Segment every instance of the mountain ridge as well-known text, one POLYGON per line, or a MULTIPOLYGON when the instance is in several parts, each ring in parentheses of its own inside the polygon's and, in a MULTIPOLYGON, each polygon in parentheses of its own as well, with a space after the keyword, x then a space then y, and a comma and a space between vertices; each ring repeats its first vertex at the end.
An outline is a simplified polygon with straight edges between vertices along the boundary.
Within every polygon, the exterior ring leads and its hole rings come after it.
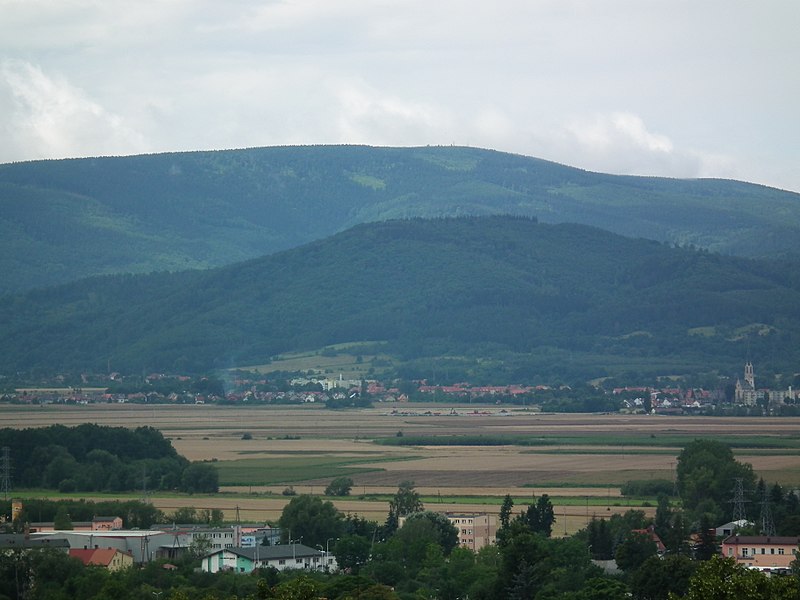
POLYGON ((744 256, 788 256, 800 254, 800 194, 729 180, 688 180, 600 174, 531 157, 475 148, 455 147, 283 146, 277 147, 24 162, 0 166, 0 294, 76 280, 90 275, 216 267, 295 247, 362 223, 400 218, 503 214, 537 217, 541 222, 578 222, 629 236, 638 236, 744 256))
POLYGON ((800 356, 800 271, 793 262, 730 257, 617 235, 587 225, 539 223, 526 217, 492 216, 388 221, 362 224, 328 238, 268 256, 203 271, 105 276, 0 299, 0 364, 14 371, 39 369, 151 371, 194 372, 259 364, 280 353, 318 348, 345 342, 382 342, 381 351, 401 358, 405 375, 426 376, 440 364, 473 380, 528 381, 585 379, 638 370, 649 375, 736 370, 749 351, 769 359, 776 371, 793 372, 800 356))

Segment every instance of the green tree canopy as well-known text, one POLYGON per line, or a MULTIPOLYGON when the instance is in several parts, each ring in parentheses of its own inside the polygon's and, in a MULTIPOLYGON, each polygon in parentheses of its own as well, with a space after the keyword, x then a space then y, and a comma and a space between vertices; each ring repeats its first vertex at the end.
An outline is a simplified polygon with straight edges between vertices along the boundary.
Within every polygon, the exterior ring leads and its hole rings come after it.
POLYGON ((185 469, 181 477, 180 490, 191 493, 216 493, 219 489, 219 478, 217 468, 211 464, 200 462, 194 462, 185 469))
POLYGON ((67 507, 64 505, 60 505, 54 517, 53 526, 55 530, 73 530, 73 525, 70 516, 67 511, 67 507))
POLYGON ((768 577, 761 572, 738 564, 732 559, 716 555, 709 560, 702 563, 690 580, 688 591, 684 597, 671 592, 669 600, 677 600, 681 598, 688 600, 796 600, 800 592, 797 579, 793 577, 768 577))
POLYGON ((371 545, 370 541, 363 536, 350 534, 344 536, 337 541, 332 550, 339 568, 351 573, 357 574, 360 567, 367 562, 370 553, 371 545))
POLYGON ((332 480, 330 484, 326 488, 324 492, 326 496, 345 496, 349 495, 353 486, 353 480, 349 477, 339 477, 332 480))
POLYGON ((637 569, 650 557, 656 555, 657 549, 655 542, 651 539, 649 534, 633 531, 628 534, 623 542, 617 546, 615 553, 615 560, 619 568, 625 571, 633 571, 637 569))
POLYGON ((294 496, 285 507, 279 520, 279 524, 282 530, 282 538, 284 542, 302 539, 302 543, 308 546, 325 545, 327 540, 340 537, 343 531, 343 514, 329 501, 324 501, 319 497, 307 495, 294 496))
POLYGON ((698 439, 691 442, 679 453, 677 468, 677 483, 684 508, 696 514, 703 512, 709 513, 714 520, 730 520, 733 508, 731 502, 736 478, 741 478, 745 490, 753 490, 755 483, 755 476, 751 465, 736 461, 730 447, 722 442, 698 439))
POLYGON ((502 505, 500 510, 499 517, 501 528, 506 528, 509 526, 512 512, 514 504, 512 497, 508 493, 504 498, 502 505))
POLYGON ((431 523, 437 533, 437 543, 441 548, 445 555, 449 555, 453 549, 458 546, 459 534, 458 530, 450 521, 447 517, 441 514, 430 511, 423 511, 414 513, 408 516, 401 531, 408 525, 420 520, 425 520, 431 523))
POLYGON ((530 505, 524 515, 524 519, 531 531, 542 534, 546 537, 550 537, 555 519, 553 507, 548 495, 545 494, 538 498, 535 504, 530 505))
POLYGON ((420 499, 419 495, 414 488, 414 482, 406 480, 400 483, 397 491, 389 504, 389 511, 385 527, 387 533, 391 535, 398 528, 400 517, 406 516, 424 510, 424 506, 420 499))
POLYGON ((696 569, 697 563, 684 555, 672 555, 662 558, 655 556, 651 556, 644 561, 641 566, 630 574, 629 582, 634 596, 637 600, 667 600, 670 593, 682 595, 687 592, 690 580, 696 569))

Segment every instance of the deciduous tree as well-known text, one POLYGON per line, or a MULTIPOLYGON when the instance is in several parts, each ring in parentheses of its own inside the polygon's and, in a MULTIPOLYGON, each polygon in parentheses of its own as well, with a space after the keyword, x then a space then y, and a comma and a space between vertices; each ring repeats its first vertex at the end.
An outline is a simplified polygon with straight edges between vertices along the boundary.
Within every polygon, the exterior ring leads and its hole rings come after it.
POLYGON ((339 538, 343 530, 343 515, 332 503, 315 496, 305 495, 296 496, 285 506, 279 521, 284 542, 290 539, 298 540, 302 537, 304 544, 312 547, 318 544, 324 546, 328 538, 339 538))
POLYGON ((330 484, 326 488, 324 492, 326 496, 345 496, 349 495, 353 486, 353 480, 348 477, 339 477, 332 480, 330 484))

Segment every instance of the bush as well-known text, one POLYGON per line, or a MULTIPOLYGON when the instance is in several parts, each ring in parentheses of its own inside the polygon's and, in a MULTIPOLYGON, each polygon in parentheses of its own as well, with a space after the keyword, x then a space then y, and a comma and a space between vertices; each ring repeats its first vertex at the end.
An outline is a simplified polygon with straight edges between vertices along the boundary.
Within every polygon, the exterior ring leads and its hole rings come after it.
POLYGON ((74 479, 63 479, 58 486, 58 491, 62 493, 70 493, 76 491, 77 487, 76 483, 74 479))
POLYGON ((324 494, 327 496, 345 496, 349 495, 354 482, 350 477, 337 477, 326 488, 324 494))
POLYGON ((655 497, 661 494, 672 496, 674 485, 672 481, 664 479, 651 479, 649 480, 628 480, 621 488, 621 492, 623 496, 634 497, 655 497))

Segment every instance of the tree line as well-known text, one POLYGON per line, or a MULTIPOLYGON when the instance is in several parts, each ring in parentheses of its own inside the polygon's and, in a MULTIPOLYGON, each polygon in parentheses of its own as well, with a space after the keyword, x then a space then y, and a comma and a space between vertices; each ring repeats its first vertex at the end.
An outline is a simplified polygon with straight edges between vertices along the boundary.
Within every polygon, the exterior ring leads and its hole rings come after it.
POLYGON ((12 462, 14 487, 55 489, 64 492, 85 491, 176 490, 188 492, 214 492, 218 490, 218 473, 212 465, 200 462, 191 462, 179 455, 170 442, 154 427, 141 427, 132 429, 91 424, 83 424, 75 427, 56 425, 40 428, 16 429, 8 428, 0 429, 0 447, 9 447, 12 462))
MULTIPOLYGON (((607 519, 595 519, 572 537, 554 538, 557 521, 550 498, 544 494, 531 503, 517 508, 509 495, 504 499, 500 511, 497 543, 475 552, 459 545, 459 532, 445 516, 425 509, 412 481, 401 482, 391 500, 385 522, 370 521, 340 512, 331 502, 318 496, 297 495, 286 505, 278 522, 285 543, 302 539, 303 544, 333 552, 341 571, 337 573, 280 572, 262 568, 250 576, 232 573, 202 574, 196 571, 198 556, 187 555, 169 572, 157 563, 115 574, 89 569, 64 557, 48 554, 26 557, 0 556, 0 589, 0 593, 14 599, 15 569, 37 583, 26 591, 26 598, 102 598, 112 595, 120 600, 164 594, 170 600, 199 597, 210 600, 259 599, 415 600, 423 598, 497 600, 675 600, 681 598, 731 600, 795 600, 800 594, 797 564, 789 575, 771 577, 745 568, 720 555, 712 526, 731 516, 726 489, 731 477, 757 489, 759 485, 750 466, 736 460, 726 445, 698 439, 685 447, 679 455, 678 486, 683 503, 678 506, 662 494, 654 519, 649 518, 636 509, 607 519), (609 573, 592 560, 614 559, 621 572, 609 573), (661 537, 666 548, 660 556, 651 532, 661 537)), ((339 480, 328 488, 330 494, 347 492, 350 481, 339 480)), ((768 494, 777 489, 763 484, 768 494)))

